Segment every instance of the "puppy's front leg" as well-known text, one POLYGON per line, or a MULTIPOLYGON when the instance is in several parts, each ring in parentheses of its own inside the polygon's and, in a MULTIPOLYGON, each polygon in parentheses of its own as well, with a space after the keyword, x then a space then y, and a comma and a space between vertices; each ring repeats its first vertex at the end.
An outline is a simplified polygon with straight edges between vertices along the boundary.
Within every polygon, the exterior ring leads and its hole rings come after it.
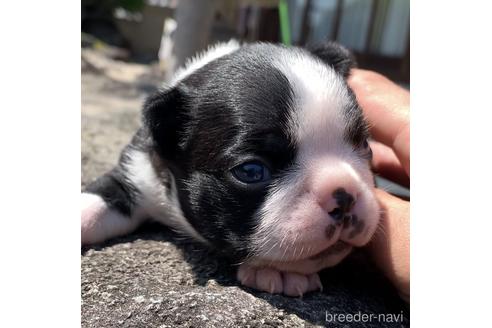
POLYGON ((124 175, 117 167, 99 178, 88 186, 86 190, 81 196, 82 205, 81 220, 81 241, 83 245, 92 244, 102 242, 111 238, 129 233, 136 229, 142 222, 142 218, 136 215, 136 211, 138 204, 138 190, 130 183, 126 180, 124 175))

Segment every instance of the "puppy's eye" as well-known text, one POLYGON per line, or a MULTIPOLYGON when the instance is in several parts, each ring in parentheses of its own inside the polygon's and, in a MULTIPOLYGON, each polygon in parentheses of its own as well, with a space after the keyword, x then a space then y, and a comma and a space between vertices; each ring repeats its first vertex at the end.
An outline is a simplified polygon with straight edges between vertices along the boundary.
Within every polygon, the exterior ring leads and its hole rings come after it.
POLYGON ((235 167, 231 170, 235 178, 244 183, 250 184, 262 182, 265 182, 271 179, 271 174, 269 169, 263 164, 254 160, 253 162, 247 162, 239 165, 235 167))
POLYGON ((368 140, 366 139, 365 139, 362 144, 362 147, 365 149, 369 148, 368 140))

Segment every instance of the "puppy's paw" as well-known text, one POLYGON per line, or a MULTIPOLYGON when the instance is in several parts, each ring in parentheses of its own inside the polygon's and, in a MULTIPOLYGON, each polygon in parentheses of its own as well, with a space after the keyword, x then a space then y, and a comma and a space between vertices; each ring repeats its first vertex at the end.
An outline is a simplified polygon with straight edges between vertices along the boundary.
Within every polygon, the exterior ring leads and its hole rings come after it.
POLYGON ((109 211, 108 207, 102 198, 98 195, 86 193, 82 193, 81 198, 81 242, 83 245, 96 243, 104 241, 105 230, 102 221, 109 211))
POLYGON ((110 209, 104 200, 98 195, 86 193, 81 193, 81 241, 82 245, 94 244, 102 242, 110 238, 128 233, 135 229, 138 224, 138 220, 133 220, 112 209, 110 209))
POLYGON ((238 269, 237 278, 241 283, 243 285, 255 289, 273 294, 283 294, 288 296, 301 297, 306 293, 311 291, 322 290, 322 285, 317 273, 304 275, 304 274, 289 272, 284 272, 271 268, 260 268, 251 266, 243 263, 238 269))

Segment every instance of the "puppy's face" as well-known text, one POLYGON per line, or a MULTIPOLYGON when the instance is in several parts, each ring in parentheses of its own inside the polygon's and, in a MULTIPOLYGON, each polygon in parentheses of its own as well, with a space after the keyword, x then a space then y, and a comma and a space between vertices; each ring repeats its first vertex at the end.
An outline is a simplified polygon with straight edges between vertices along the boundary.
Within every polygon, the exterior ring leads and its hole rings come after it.
POLYGON ((242 47, 211 61, 183 77, 170 88, 153 97, 147 102, 144 112, 144 120, 151 133, 158 154, 171 168, 175 176, 181 207, 188 221, 201 236, 218 249, 242 258, 247 257, 252 261, 275 263, 316 262, 318 267, 336 263, 348 253, 352 247, 366 244, 374 233, 379 219, 379 210, 373 191, 373 178, 369 166, 371 154, 367 142, 367 128, 354 96, 345 82, 351 62, 346 51, 331 43, 310 53, 300 49, 261 44, 242 47))

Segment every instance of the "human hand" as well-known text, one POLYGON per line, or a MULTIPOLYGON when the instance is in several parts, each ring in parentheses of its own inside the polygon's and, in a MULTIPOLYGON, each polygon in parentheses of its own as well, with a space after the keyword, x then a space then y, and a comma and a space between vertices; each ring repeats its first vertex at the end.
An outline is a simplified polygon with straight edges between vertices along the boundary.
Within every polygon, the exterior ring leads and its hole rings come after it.
MULTIPOLYGON (((373 154, 372 167, 375 173, 388 179, 409 187, 410 183, 410 155, 409 92, 378 73, 359 69, 353 69, 347 82, 354 92, 366 118, 369 122, 373 139, 370 143, 373 154)), ((390 280, 405 300, 409 302, 410 292, 410 202, 398 198, 380 189, 376 189, 376 195, 380 203, 382 214, 379 230, 367 246, 369 252, 377 265, 390 280)))

